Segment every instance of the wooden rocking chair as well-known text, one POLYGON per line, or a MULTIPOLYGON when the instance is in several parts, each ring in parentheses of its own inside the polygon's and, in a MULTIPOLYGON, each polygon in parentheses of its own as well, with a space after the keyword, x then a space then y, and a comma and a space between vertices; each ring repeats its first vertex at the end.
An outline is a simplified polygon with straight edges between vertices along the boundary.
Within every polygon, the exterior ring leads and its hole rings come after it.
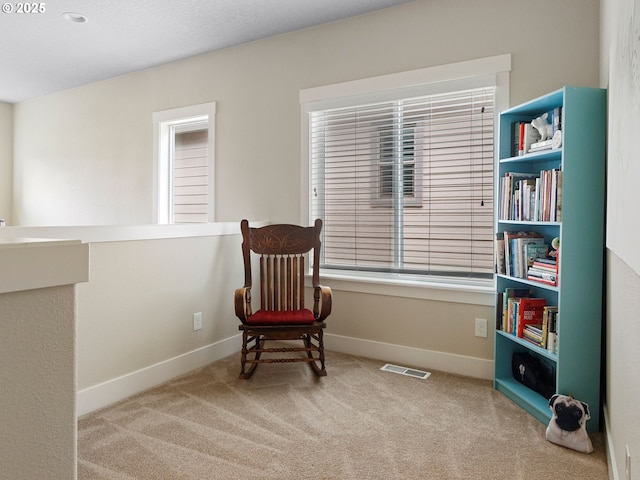
POLYGON ((332 300, 331 288, 319 285, 319 268, 321 220, 317 219, 312 227, 281 224, 252 228, 246 220, 242 220, 241 225, 245 280, 244 287, 235 290, 234 300, 236 316, 243 322, 239 327, 242 332, 241 370, 240 378, 249 379, 259 363, 307 362, 318 376, 326 376, 323 337, 324 321, 331 312, 332 300), (252 273, 251 251, 259 256, 260 274, 260 309, 253 313, 251 302, 252 273), (314 293, 313 310, 306 308, 304 295, 305 255, 313 249, 312 285, 314 293), (301 340, 305 346, 290 346, 265 349, 265 342, 271 340, 301 340), (284 353, 288 355, 274 357, 274 353, 284 353), (294 353, 303 351, 306 355, 299 355, 294 353), (264 359, 262 353, 268 353, 264 359))

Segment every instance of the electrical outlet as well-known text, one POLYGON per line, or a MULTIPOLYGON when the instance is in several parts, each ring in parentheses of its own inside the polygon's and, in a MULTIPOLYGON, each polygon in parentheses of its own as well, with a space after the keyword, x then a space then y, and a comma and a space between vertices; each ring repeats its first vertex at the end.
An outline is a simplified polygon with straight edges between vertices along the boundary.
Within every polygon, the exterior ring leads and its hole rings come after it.
POLYGON ((487 329, 487 319, 481 318, 476 318, 475 321, 475 336, 480 337, 487 338, 488 334, 487 329))
POLYGON ((198 312, 193 314, 193 331, 197 331, 202 329, 202 312, 198 312))
POLYGON ((625 445, 625 468, 626 478, 627 480, 631 480, 631 456, 630 452, 629 447, 628 445, 625 445))

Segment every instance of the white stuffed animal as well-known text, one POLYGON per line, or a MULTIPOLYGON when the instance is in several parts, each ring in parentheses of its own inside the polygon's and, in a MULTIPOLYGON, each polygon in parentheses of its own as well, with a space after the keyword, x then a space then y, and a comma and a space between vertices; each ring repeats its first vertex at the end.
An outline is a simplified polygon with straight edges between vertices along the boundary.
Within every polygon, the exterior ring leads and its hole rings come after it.
POLYGON ((531 125, 538 131, 541 137, 539 141, 543 141, 552 138, 553 134, 553 130, 551 124, 547 122, 548 114, 549 113, 545 113, 541 116, 536 118, 531 121, 531 125))

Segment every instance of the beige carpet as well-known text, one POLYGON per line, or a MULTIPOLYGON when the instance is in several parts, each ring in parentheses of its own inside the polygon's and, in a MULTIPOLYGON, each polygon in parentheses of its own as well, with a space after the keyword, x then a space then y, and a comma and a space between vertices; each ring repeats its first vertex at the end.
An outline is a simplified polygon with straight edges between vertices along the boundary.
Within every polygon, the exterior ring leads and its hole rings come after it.
POLYGON ((327 377, 317 379, 305 364, 268 364, 259 366, 252 380, 239 380, 239 353, 154 389, 79 419, 78 444, 78 479, 297 479, 526 479, 599 480, 608 478, 602 433, 591 436, 596 451, 588 456, 550 443, 544 439, 545 426, 493 389, 490 382, 435 372, 426 380, 380 371, 383 362, 327 352, 327 377))

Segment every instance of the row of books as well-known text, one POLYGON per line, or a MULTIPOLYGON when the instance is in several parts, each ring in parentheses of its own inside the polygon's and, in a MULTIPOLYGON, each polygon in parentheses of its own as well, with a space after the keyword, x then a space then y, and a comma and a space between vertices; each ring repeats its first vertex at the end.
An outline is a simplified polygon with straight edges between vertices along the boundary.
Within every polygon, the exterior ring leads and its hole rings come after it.
POLYGON ((529 324, 525 326, 522 338, 539 347, 545 349, 551 353, 558 354, 558 330, 559 314, 557 306, 546 306, 543 311, 541 324, 529 324))
POLYGON ((496 312, 496 329, 523 339, 538 347, 546 349, 552 353, 557 353, 557 336, 559 316, 558 307, 545 304, 547 299, 534 297, 531 289, 521 288, 506 288, 504 292, 498 292, 496 312))
POLYGON ((558 258, 549 256, 550 249, 543 235, 534 231, 506 231, 496 233, 495 248, 495 273, 519 278, 544 281, 543 283, 557 285, 558 277, 558 258))
MULTIPOLYGON (((558 275, 558 257, 539 257, 534 259, 533 263, 528 267, 527 274, 527 279, 547 284, 553 286, 557 286, 559 278, 558 275)), ((559 251, 555 253, 559 256, 559 251)))
MULTIPOLYGON (((511 146, 510 157, 520 156, 529 153, 550 149, 554 146, 551 140, 541 140, 539 132, 534 128, 530 122, 524 121, 517 121, 511 123, 511 146)), ((562 129, 562 107, 558 107, 548 113, 553 133, 562 129)))
POLYGON ((561 221, 562 213, 562 171, 558 169, 543 170, 538 173, 506 172, 500 180, 500 220, 529 221, 561 221))
POLYGON ((540 133, 532 126, 530 122, 522 121, 512 122, 511 129, 511 136, 512 140, 511 147, 511 157, 520 156, 528 153, 532 144, 540 140, 540 133))

